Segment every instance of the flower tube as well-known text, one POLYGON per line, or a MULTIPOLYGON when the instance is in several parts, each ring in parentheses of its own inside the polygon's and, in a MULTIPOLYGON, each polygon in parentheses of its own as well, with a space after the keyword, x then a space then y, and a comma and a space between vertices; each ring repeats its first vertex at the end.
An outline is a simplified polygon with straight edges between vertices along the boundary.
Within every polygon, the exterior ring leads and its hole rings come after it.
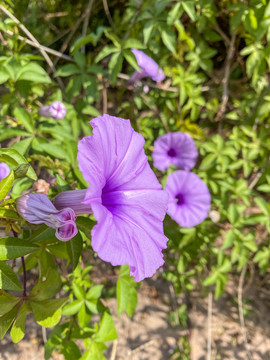
POLYGON ((156 82, 160 82, 164 80, 165 76, 162 70, 156 62, 142 51, 137 49, 131 49, 131 50, 135 56, 138 64, 140 68, 140 71, 135 71, 134 73, 129 80, 129 83, 132 84, 141 79, 145 77, 149 77, 153 79, 152 80, 156 82))
POLYGON ((30 194, 24 195, 17 200, 16 206, 17 210, 21 217, 22 217, 30 223, 35 224, 39 224, 43 223, 52 228, 56 230, 55 236, 62 241, 68 241, 76 235, 78 231, 75 223, 76 217, 74 211, 70 208, 66 208, 58 211, 52 203, 45 194, 39 193, 32 193, 30 194))

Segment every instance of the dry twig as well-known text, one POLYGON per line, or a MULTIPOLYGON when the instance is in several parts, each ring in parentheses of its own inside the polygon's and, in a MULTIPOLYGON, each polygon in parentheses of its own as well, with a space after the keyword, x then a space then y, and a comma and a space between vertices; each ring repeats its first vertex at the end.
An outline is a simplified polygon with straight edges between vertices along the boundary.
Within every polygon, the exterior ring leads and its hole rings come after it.
POLYGON ((247 358, 250 360, 253 360, 251 353, 248 348, 247 334, 246 331, 245 322, 243 312, 243 301, 242 303, 243 288, 244 280, 246 272, 247 266, 245 265, 241 272, 239 281, 238 290, 238 306, 240 323, 242 334, 244 342, 245 349, 247 354, 247 358))
MULTIPOLYGON (((55 73, 56 71, 55 67, 47 53, 41 46, 37 40, 25 26, 12 14, 2 5, 0 5, 0 10, 4 13, 17 24, 18 24, 18 26, 26 35, 36 46, 39 50, 42 55, 49 66, 52 72, 55 73)), ((62 81, 59 77, 55 77, 58 82, 62 90, 64 90, 64 85, 62 81)))
POLYGON ((104 10, 106 14, 108 20, 114 32, 116 32, 116 29, 111 16, 110 13, 108 5, 107 0, 103 0, 103 4, 104 10))
MULTIPOLYGON (((82 36, 85 36, 86 34, 89 21, 89 20, 91 13, 92 8, 94 1, 95 0, 89 0, 88 6, 87 6, 85 15, 84 24, 83 22, 82 36)), ((85 53, 85 46, 84 44, 81 48, 81 51, 84 55, 85 53)))
POLYGON ((208 328, 207 345, 207 360, 211 360, 211 356, 212 334, 212 310, 213 296, 212 292, 209 292, 208 299, 208 328))
MULTIPOLYGON (((232 37, 230 41, 230 45, 228 51, 225 63, 225 69, 223 81, 223 89, 222 100, 220 108, 214 120, 215 121, 219 121, 222 117, 226 109, 227 103, 229 98, 228 87, 230 72, 231 61, 232 61, 234 54, 235 48, 234 50, 236 35, 236 31, 234 30, 232 34, 232 37)), ((219 128, 219 132, 221 129, 222 121, 221 123, 220 121, 219 128)))

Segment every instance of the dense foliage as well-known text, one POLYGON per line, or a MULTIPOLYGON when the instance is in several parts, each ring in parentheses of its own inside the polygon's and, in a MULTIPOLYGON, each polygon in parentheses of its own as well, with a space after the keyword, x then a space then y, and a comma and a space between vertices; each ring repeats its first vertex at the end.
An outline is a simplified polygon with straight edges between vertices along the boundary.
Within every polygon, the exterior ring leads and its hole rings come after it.
MULTIPOLYGON (((118 315, 125 311, 131 317, 136 309, 138 284, 130 278, 128 266, 112 267, 98 259, 91 246, 91 229, 96 224, 93 216, 82 215, 77 217, 78 235, 68 242, 57 241, 52 228, 28 224, 17 214, 15 202, 25 191, 36 190, 37 179, 42 179, 49 183, 48 195, 51 199, 64 190, 83 189, 88 186, 78 169, 77 154, 78 140, 91 133, 90 119, 104 113, 131 120, 132 127, 145 137, 145 151, 152 166, 153 143, 159 136, 169 132, 181 131, 189 133, 196 143, 200 156, 193 171, 208 185, 212 199, 210 216, 198 226, 190 228, 181 227, 167 215, 164 224, 164 231, 169 240, 165 256, 165 264, 159 274, 164 280, 172 283, 176 294, 200 288, 203 295, 213 290, 216 298, 223 295, 229 275, 246 271, 248 263, 254 263, 262 275, 269 268, 270 254, 269 236, 270 218, 269 117, 270 113, 269 80, 270 48, 270 2, 266 0, 234 1, 194 0, 151 0, 109 1, 109 9, 104 1, 64 1, 52 1, 4 1, 0 8, 0 90, 1 98, 0 121, 0 161, 7 163, 12 171, 0 183, 0 211, 2 235, 0 248, 0 339, 9 331, 13 341, 18 342, 24 337, 26 315, 32 311, 37 322, 44 327, 54 327, 45 346, 47 360, 55 348, 68 359, 103 359, 107 341, 113 341, 117 336, 112 317, 104 299, 117 296, 118 315), (147 78, 132 86, 126 82, 138 66, 132 48, 141 49, 158 62, 167 78, 158 84, 147 78), (62 120, 40 117, 39 108, 56 100, 64 102, 67 110, 66 116, 62 120), (77 339, 84 339, 84 349, 82 353, 76 343, 77 339), (26 282, 30 277, 35 279, 32 285, 26 282)), ((154 170, 162 185, 166 184, 167 176, 177 169, 172 166, 166 171, 154 170)), ((173 323, 185 325, 185 307, 181 306, 173 323)), ((183 349, 177 349, 180 359, 184 358, 183 349)))

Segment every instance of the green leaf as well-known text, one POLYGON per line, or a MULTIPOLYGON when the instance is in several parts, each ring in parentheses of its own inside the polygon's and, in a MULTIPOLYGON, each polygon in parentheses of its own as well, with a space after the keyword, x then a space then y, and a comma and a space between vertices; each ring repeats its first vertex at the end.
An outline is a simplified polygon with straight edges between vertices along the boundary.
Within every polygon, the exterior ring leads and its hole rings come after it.
POLYGON ((117 281, 117 314, 118 316, 126 310, 128 304, 130 287, 130 283, 129 278, 124 277, 120 277, 117 281))
POLYGON ((103 48, 99 54, 97 56, 95 60, 96 64, 98 62, 109 55, 113 53, 119 52, 119 48, 116 47, 111 45, 110 45, 103 47, 103 48))
POLYGON ((111 341, 117 338, 117 332, 116 332, 112 316, 107 312, 104 312, 101 319, 100 326, 100 327, 96 335, 95 340, 97 342, 102 342, 111 341))
POLYGON ((128 40, 124 42, 123 49, 129 49, 134 48, 139 49, 143 49, 146 47, 138 40, 133 38, 129 38, 128 40))
POLYGON ((36 63, 32 62, 31 62, 26 65, 23 68, 20 72, 20 74, 18 78, 18 80, 25 80, 34 82, 39 83, 51 83, 51 80, 47 73, 41 66, 36 63))
POLYGON ((161 37, 164 44, 172 53, 176 52, 175 46, 176 40, 175 33, 172 28, 164 26, 163 25, 160 29, 161 37))
MULTIPOLYGON (((0 162, 4 162, 13 166, 17 166, 16 167, 21 164, 28 164, 28 161, 19 153, 16 150, 12 149, 7 149, 4 148, 0 149, 0 162)), ((32 179, 35 180, 37 180, 37 176, 36 176, 35 172, 31 166, 30 166, 27 172, 27 176, 32 179)))
POLYGON ((113 84, 115 84, 117 77, 122 68, 123 58, 123 56, 120 51, 117 53, 113 54, 110 60, 109 65, 109 71, 111 80, 113 84))
MULTIPOLYGON (((28 137, 16 143, 12 144, 12 146, 11 147, 24 156, 30 147, 33 140, 33 137, 28 137)), ((24 165, 23 163, 22 165, 24 165)))
POLYGON ((0 340, 2 340, 4 336, 10 327, 15 318, 18 311, 18 309, 16 305, 14 308, 4 315, 0 317, 0 340))
POLYGON ((31 296, 32 296, 39 300, 44 300, 50 298, 54 296, 58 293, 61 288, 62 284, 60 276, 57 270, 53 267, 52 268, 50 263, 48 266, 45 276, 45 281, 43 275, 42 277, 38 283, 34 286, 31 292, 31 296))
POLYGON ((76 224, 78 229, 85 234, 88 239, 91 239, 91 231, 93 227, 96 223, 92 220, 90 218, 79 216, 78 218, 77 216, 76 224))
POLYGON ((196 19, 195 6, 194 1, 182 1, 181 3, 186 13, 187 13, 193 23, 196 19))
POLYGON ((84 300, 77 299, 68 304, 63 308, 62 313, 63 315, 67 315, 71 316, 79 312, 80 309, 84 302, 84 300))
POLYGON ((183 11, 182 7, 182 3, 181 2, 177 2, 168 13, 167 22, 168 25, 173 25, 177 19, 178 20, 179 20, 181 16, 183 11))
POLYGON ((64 77, 70 76, 76 74, 80 74, 81 72, 81 70, 74 64, 65 64, 65 65, 59 68, 55 74, 55 76, 59 76, 64 77))
POLYGON ((16 220, 20 219, 19 215, 15 211, 8 209, 0 208, 0 218, 3 218, 16 220))
POLYGON ((26 130, 32 134, 35 127, 34 126, 31 116, 26 109, 17 107, 17 108, 14 109, 13 113, 14 115, 20 123, 24 126, 26 130))
POLYGON ((62 345, 62 349, 61 353, 65 356, 65 359, 72 360, 79 360, 81 357, 81 353, 78 346, 72 341, 63 341, 62 345))
POLYGON ((212 154, 212 153, 204 157, 204 158, 200 165, 199 169, 204 171, 209 169, 213 167, 216 161, 216 157, 217 157, 216 153, 212 154))
POLYGON ((135 55, 129 50, 125 50, 124 49, 123 54, 125 58, 134 69, 140 71, 140 67, 138 65, 135 55))
POLYGON ((14 178, 14 171, 12 170, 7 177, 3 178, 0 182, 0 201, 4 199, 11 189, 13 184, 14 178))
POLYGON ((8 290, 21 291, 22 289, 22 287, 16 275, 11 268, 11 267, 4 262, 2 261, 0 261, 0 288, 3 289, 8 290))
POLYGON ((146 46, 149 40, 155 25, 156 25, 156 21, 154 20, 150 20, 146 22, 143 30, 144 43, 146 46))
POLYGON ((130 289, 129 296, 129 300, 126 308, 126 312, 130 318, 131 317, 132 317, 136 309, 136 308, 138 301, 138 297, 137 292, 135 288, 131 287, 130 289))
POLYGON ((260 197, 255 197, 254 200, 259 207, 263 213, 263 214, 268 215, 270 214, 270 206, 265 200, 260 197))
POLYGON ((0 317, 11 310, 20 300, 20 298, 17 298, 7 293, 2 290, 0 290, 0 317))
POLYGON ((28 254, 39 249, 39 246, 33 244, 28 241, 25 241, 21 239, 13 237, 8 237, 0 239, 0 260, 8 260, 20 257, 28 254))
POLYGON ((74 237, 70 240, 71 241, 66 242, 66 246, 68 255, 72 265, 73 270, 75 269, 77 265, 82 252, 83 242, 82 237, 80 233, 79 233, 74 237))
POLYGON ((25 322, 27 314, 30 312, 25 301, 24 301, 21 306, 19 310, 19 314, 17 314, 17 316, 12 326, 10 333, 12 340, 15 343, 17 343, 22 340, 25 334, 25 322))
POLYGON ((98 299, 101 295, 103 287, 103 285, 97 285, 95 286, 94 286, 88 291, 86 295, 86 299, 90 300, 91 299, 98 299))
POLYGON ((68 301, 68 298, 62 298, 58 299, 54 299, 44 300, 39 301, 31 300, 30 303, 34 316, 36 320, 41 326, 48 327, 52 327, 54 326, 60 321, 61 317, 61 309, 64 304, 68 301))

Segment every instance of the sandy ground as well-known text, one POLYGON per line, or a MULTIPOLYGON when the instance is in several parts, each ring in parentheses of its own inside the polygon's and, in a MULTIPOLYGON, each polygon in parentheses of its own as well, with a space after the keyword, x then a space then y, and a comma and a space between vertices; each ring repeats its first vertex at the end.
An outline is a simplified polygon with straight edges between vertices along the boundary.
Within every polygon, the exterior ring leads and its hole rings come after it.
MULTIPOLYGON (((109 360, 169 360, 170 354, 182 336, 188 335, 189 341, 192 349, 190 360, 207 360, 207 341, 210 331, 212 339, 211 344, 211 359, 222 360, 249 360, 243 339, 242 331, 239 320, 236 292, 237 285, 232 282, 228 288, 233 289, 228 292, 218 301, 213 300, 211 311, 211 328, 209 329, 208 303, 209 297, 201 298, 195 293, 190 295, 189 299, 191 304, 189 312, 189 330, 181 327, 174 328, 168 325, 167 317, 171 309, 169 305, 171 296, 168 286, 160 281, 149 281, 143 283, 139 291, 139 300, 136 312, 131 320, 125 313, 117 319, 116 312, 116 299, 109 300, 108 304, 114 317, 118 335, 118 339, 109 345, 106 357, 109 360)), ((249 311, 249 315, 246 319, 246 326, 248 345, 248 349, 253 360, 270 360, 270 297, 266 288, 261 291, 257 291, 256 282, 244 293, 244 298, 249 300, 248 304, 243 306, 249 311)), ((32 360, 43 359, 43 344, 41 328, 29 317, 27 321, 27 337, 18 344, 13 344, 8 335, 0 342, 0 360, 32 360)), ((55 353, 52 359, 57 360, 63 359, 62 355, 55 353)), ((183 300, 180 296, 176 300, 179 306, 183 300)))

